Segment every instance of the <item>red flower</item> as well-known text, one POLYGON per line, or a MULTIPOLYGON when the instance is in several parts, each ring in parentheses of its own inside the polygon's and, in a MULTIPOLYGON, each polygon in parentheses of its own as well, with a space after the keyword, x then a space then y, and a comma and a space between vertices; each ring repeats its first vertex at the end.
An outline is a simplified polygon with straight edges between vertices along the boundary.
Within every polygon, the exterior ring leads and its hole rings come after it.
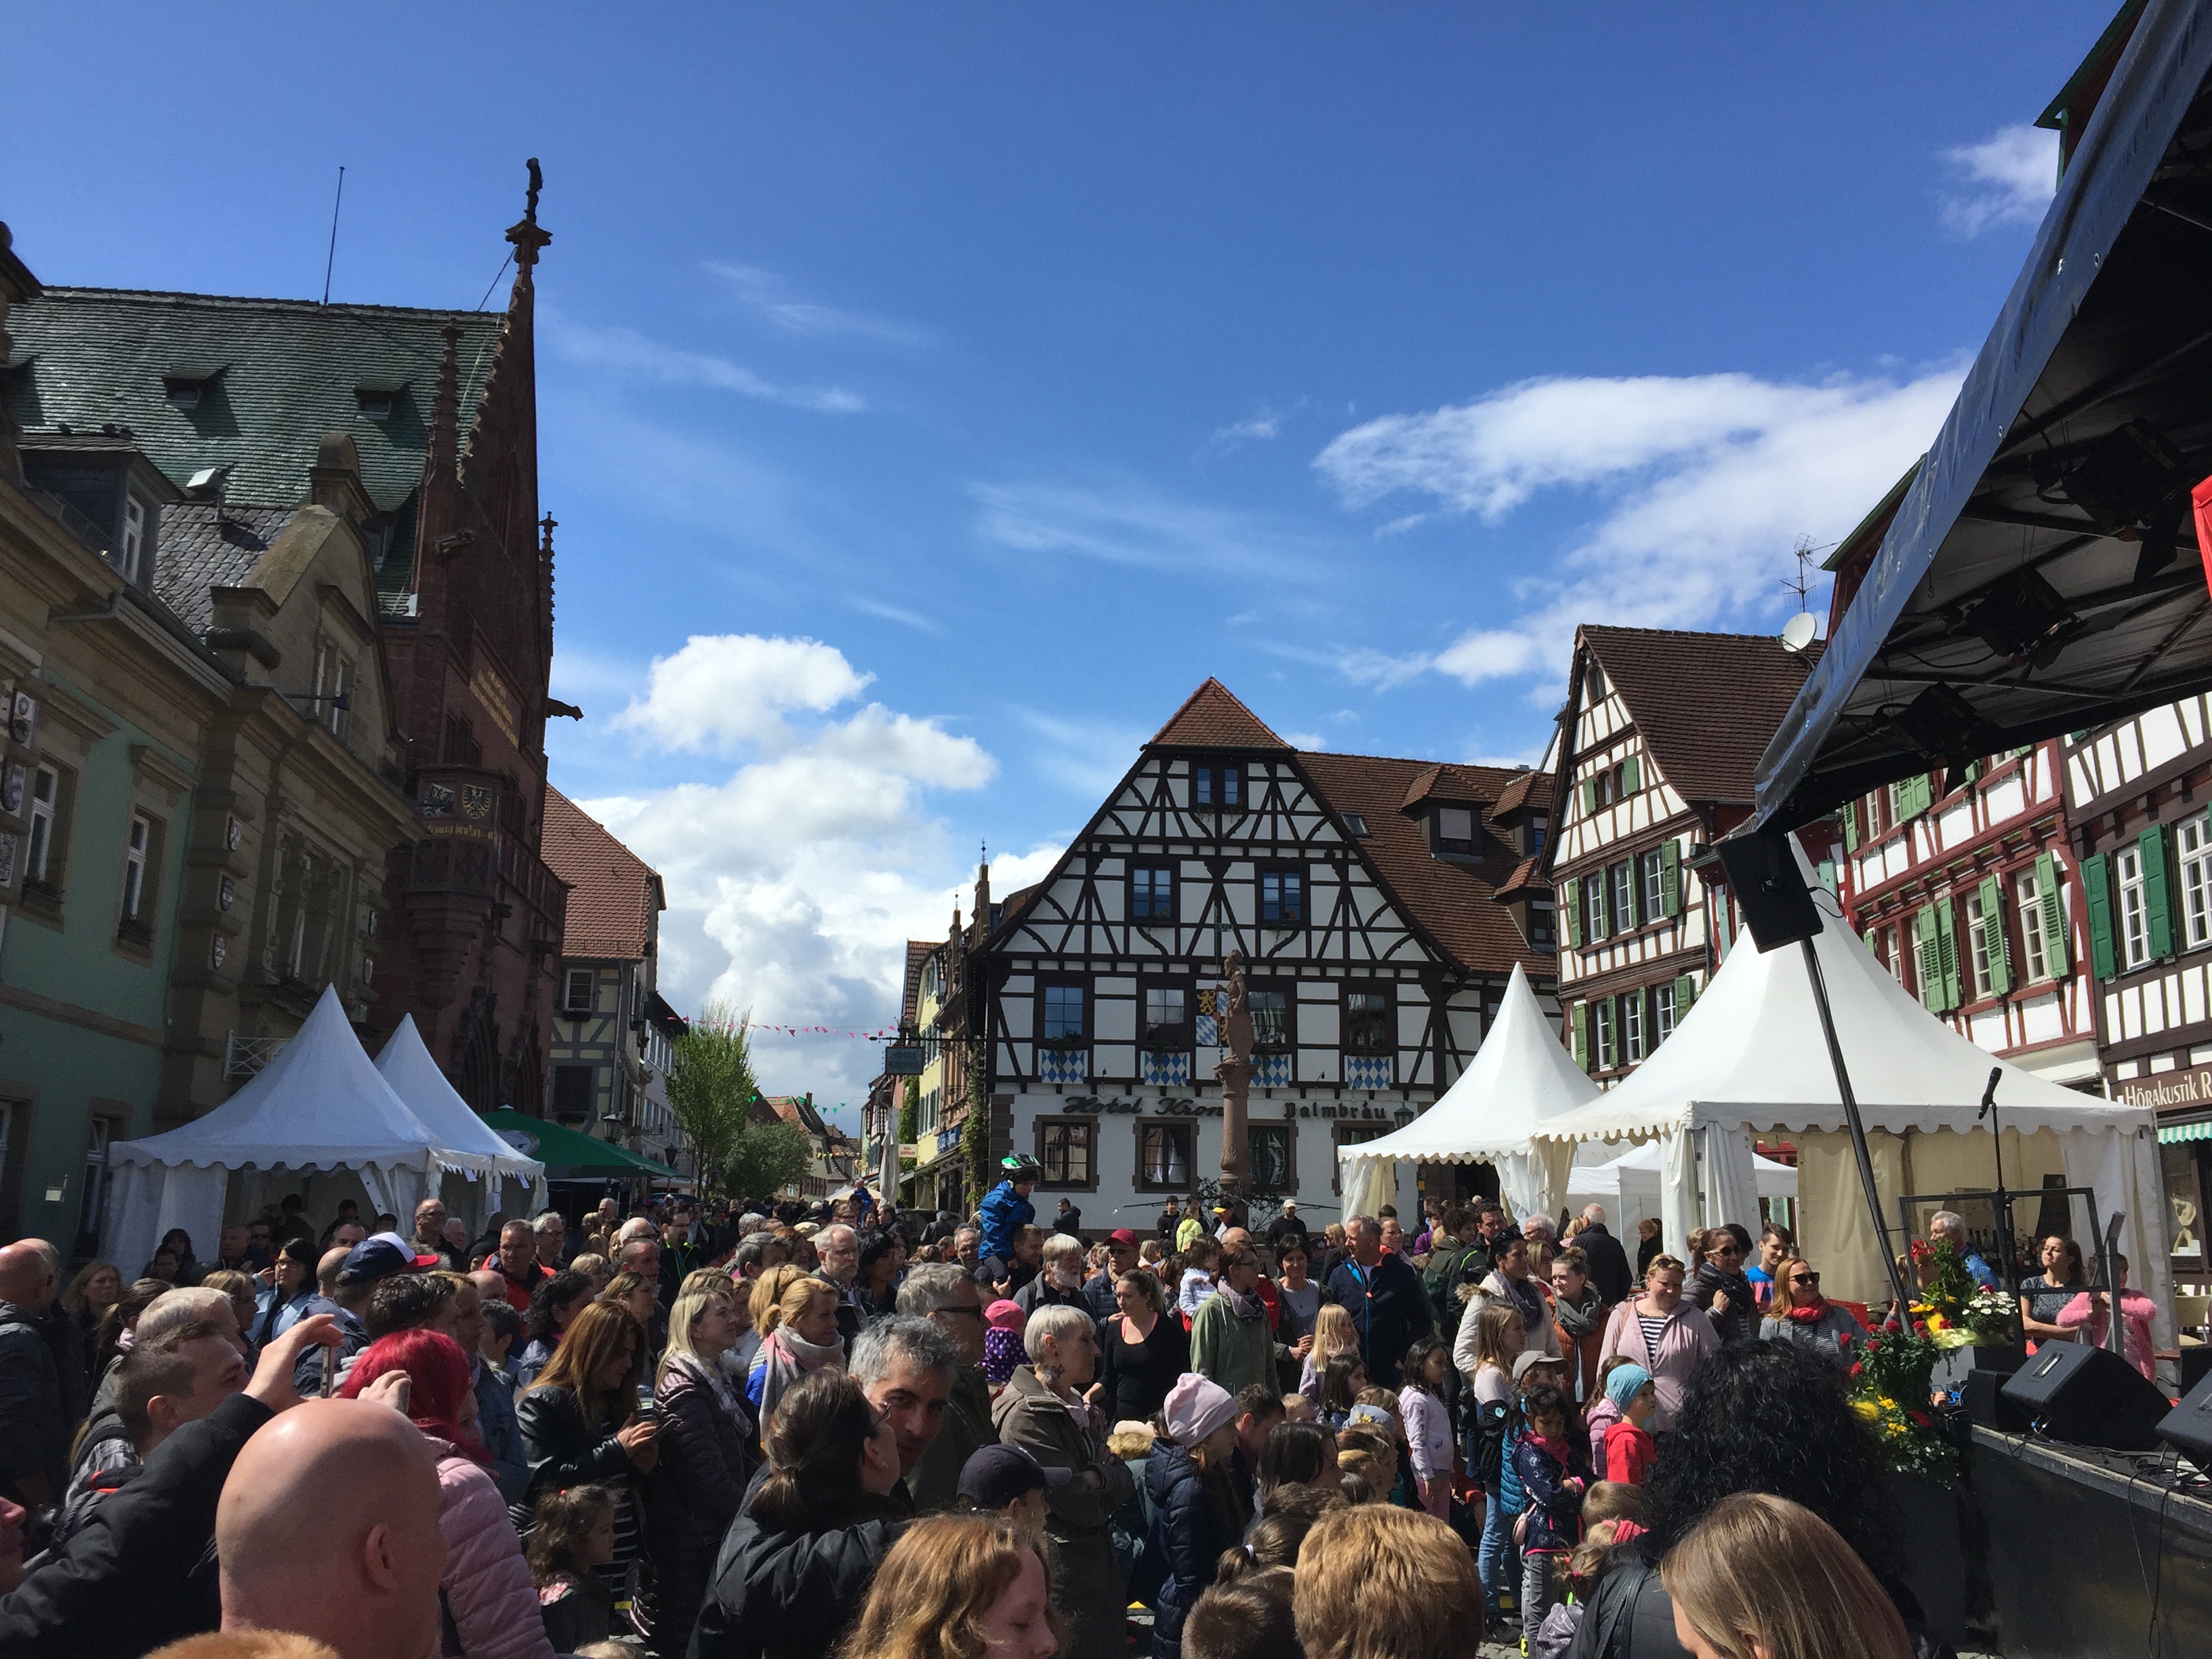
POLYGON ((1908 1413, 1909 1419, 1918 1426, 1924 1428, 1930 1426, 1932 1420, 1928 1413, 1921 1411, 1915 1410, 1908 1413))

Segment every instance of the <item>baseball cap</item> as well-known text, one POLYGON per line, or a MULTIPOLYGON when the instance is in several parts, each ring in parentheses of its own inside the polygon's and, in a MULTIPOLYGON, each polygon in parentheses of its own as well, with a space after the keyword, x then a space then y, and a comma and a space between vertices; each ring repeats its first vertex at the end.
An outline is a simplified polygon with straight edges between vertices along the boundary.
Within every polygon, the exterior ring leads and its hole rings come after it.
POLYGON ((1076 1472, 1069 1468, 1047 1468, 1025 1449, 1004 1443, 982 1446, 969 1456, 960 1474, 957 1493, 985 1509, 1001 1509, 1031 1491, 1055 1489, 1066 1485, 1076 1472))
POLYGON ((1565 1362, 1558 1356, 1547 1353, 1540 1350, 1532 1349, 1525 1351, 1515 1360, 1512 1370, 1512 1377, 1517 1382, 1534 1366, 1546 1364, 1564 1366, 1565 1362))
POLYGON ((1133 1230, 1125 1228, 1114 1230, 1109 1236, 1109 1242, 1126 1246, 1134 1246, 1139 1243, 1139 1236, 1133 1230))
POLYGON ((394 1232, 381 1232, 368 1237, 350 1249, 338 1276, 338 1284, 350 1285, 371 1282, 424 1265, 404 1240, 394 1232))

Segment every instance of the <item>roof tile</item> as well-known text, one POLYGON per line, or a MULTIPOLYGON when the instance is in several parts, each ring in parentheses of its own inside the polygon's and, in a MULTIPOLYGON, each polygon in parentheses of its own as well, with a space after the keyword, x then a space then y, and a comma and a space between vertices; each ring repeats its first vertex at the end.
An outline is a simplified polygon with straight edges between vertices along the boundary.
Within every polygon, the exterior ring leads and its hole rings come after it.
POLYGON ((542 857, 556 875, 571 884, 562 953, 572 958, 643 961, 654 938, 656 913, 664 907, 658 874, 611 833, 549 784, 546 787, 542 857))
POLYGON ((1584 625, 1578 632, 1620 696, 1666 781, 1686 800, 1747 805, 1754 802, 1756 763, 1825 647, 1822 641, 1793 654, 1776 637, 1584 625))
POLYGON ((1290 747, 1215 678, 1209 676, 1152 738, 1151 745, 1285 750, 1290 747))

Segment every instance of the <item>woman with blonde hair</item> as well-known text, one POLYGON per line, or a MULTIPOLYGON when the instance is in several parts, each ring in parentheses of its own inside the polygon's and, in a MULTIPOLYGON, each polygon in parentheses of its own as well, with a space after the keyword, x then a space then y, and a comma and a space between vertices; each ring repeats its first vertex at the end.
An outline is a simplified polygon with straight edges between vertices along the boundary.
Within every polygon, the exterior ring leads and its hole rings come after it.
POLYGON ((1329 1361, 1340 1356, 1359 1356, 1361 1352, 1357 1328, 1349 1311, 1338 1303, 1323 1303, 1316 1314, 1313 1345, 1302 1364, 1299 1392, 1319 1405, 1329 1361))
POLYGON ((801 1378, 824 1370, 844 1370, 844 1352, 837 1327, 838 1291, 830 1282, 799 1273, 788 1278, 780 1296, 763 1310, 762 1292, 757 1285, 752 1304, 763 1338, 747 1376, 746 1395, 764 1430, 783 1394, 801 1378))
POLYGON ((1484 1632, 1483 1596, 1465 1544, 1447 1524, 1425 1513, 1383 1504, 1368 1504, 1327 1513, 1315 1524, 1298 1555, 1293 1594, 1296 1629, 1306 1659, 1473 1659, 1484 1632))
POLYGON ((659 1458, 644 1482, 647 1547, 655 1571, 655 1644, 663 1653, 683 1653, 708 1589, 719 1542, 738 1514, 752 1468, 747 1449, 754 1428, 744 1400, 724 1370, 722 1359, 734 1334, 733 1290, 726 1276, 706 1272, 688 1278, 669 1313, 668 1346, 658 1369, 656 1399, 659 1424, 659 1458))
POLYGON ((1854 1363, 1867 1334, 1850 1311, 1826 1299, 1820 1290, 1820 1275, 1804 1259, 1791 1253, 1777 1263, 1773 1274, 1774 1290, 1759 1331, 1763 1340, 1788 1341, 1813 1353, 1844 1371, 1854 1363))
POLYGON ((96 1260, 87 1264, 73 1278, 60 1298, 63 1310, 75 1318, 88 1345, 103 1316, 123 1297, 124 1280, 118 1267, 112 1262, 96 1260))
POLYGON ((1910 1659, 1914 1650, 1899 1612, 1864 1563, 1836 1531, 1809 1510, 1777 1495, 1746 1492, 1721 1499, 1662 1559, 1659 1576, 1673 1602, 1675 1638, 1698 1659, 1910 1659), (1778 1566, 1780 1571, 1747 1573, 1744 1565, 1755 1561, 1778 1566))
POLYGON ((1034 1538, 1003 1513, 933 1516, 915 1524, 895 1545, 877 1573, 857 1622, 838 1659, 1051 1659, 1063 1640, 1066 1627, 1052 1607, 1048 1569, 1034 1538))

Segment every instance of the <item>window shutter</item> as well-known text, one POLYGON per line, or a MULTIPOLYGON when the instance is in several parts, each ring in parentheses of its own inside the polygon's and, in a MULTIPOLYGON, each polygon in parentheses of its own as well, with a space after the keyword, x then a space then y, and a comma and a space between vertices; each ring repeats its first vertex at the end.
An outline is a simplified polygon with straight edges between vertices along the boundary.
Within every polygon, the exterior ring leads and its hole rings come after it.
POLYGON ((1917 985, 1921 1001, 1932 1012, 1942 1011, 1943 979, 1934 907, 1924 907, 1916 913, 1913 927, 1917 985))
POLYGON ((1572 1035, 1574 1060, 1577 1066, 1586 1072, 1589 1071, 1589 1006, 1585 1003, 1576 1003, 1572 1009, 1572 1035))
POLYGON ((1878 929, 1869 928, 1863 934, 1863 940, 1871 953, 1877 951, 1878 929))
POLYGON ((1823 860, 1819 866, 1817 872, 1820 883, 1831 896, 1838 896, 1838 865, 1833 860, 1823 860))
POLYGON ((1969 783, 1978 781, 1987 770, 1987 762, 1983 759, 1976 759, 1967 764, 1965 769, 1965 779, 1969 783))
POLYGON ((1903 823, 1929 810, 1932 801, 1932 788, 1929 775, 1923 774, 1900 781, 1899 787, 1899 822, 1903 823))
POLYGON ((1945 1010, 1956 1009, 1963 1001, 1956 927, 1956 915, 1952 899, 1948 896, 1935 905, 1937 939, 1942 961, 1944 1001, 1942 1006, 1945 1010))
POLYGON ((2081 860, 2080 872, 2091 943, 2093 971, 2097 978, 2109 980, 2116 976, 2117 969, 2112 924, 2108 855, 2098 853, 2081 860))
POLYGON ((1595 779, 1584 779, 1580 785, 1582 813, 1587 817, 1595 812, 1596 803, 1596 789, 1595 779))
POLYGON ((2002 996, 2012 988, 2012 977, 2005 918, 2004 883, 1994 876, 1984 878, 1979 885, 1978 895, 1984 917, 1990 988, 1993 993, 2002 996))
POLYGON ((1697 993, 1694 975, 1685 974, 1677 977, 1674 982, 1675 1029, 1679 1029, 1683 1019, 1694 1002, 1697 993))
POLYGON ((1671 918, 1679 915, 1681 908, 1680 852, 1679 841, 1670 838, 1661 847, 1662 899, 1665 915, 1671 918))
POLYGON ((1855 853, 1859 844, 1859 804, 1855 800, 1845 804, 1840 813, 1844 843, 1846 853, 1855 853))
POLYGON ((1566 878, 1560 884, 1560 909, 1565 918, 1565 927, 1568 943, 1571 947, 1582 946, 1581 880, 1576 878, 1566 878))
POLYGON ((1589 890, 1591 901, 1591 922, 1594 933, 1593 945, 1613 932, 1613 920, 1610 911, 1610 866, 1601 866, 1589 879, 1594 885, 1589 890))
POLYGON ((2148 951, 2152 959, 2162 959, 2173 955, 2173 931, 2166 854, 2168 833, 2164 826, 2154 825, 2142 831, 2137 840, 2142 867, 2148 951))
POLYGON ((1632 755, 1625 759, 1623 764, 1623 789, 1626 793, 1636 793, 1640 787, 1640 761, 1637 756, 1632 755))
POLYGON ((2038 890, 2043 921, 2045 959, 2049 973, 2053 979, 2064 977, 2069 969, 2070 942, 2066 914, 2060 893, 2060 872, 2055 854, 2045 853, 2039 855, 2036 863, 2038 890))

